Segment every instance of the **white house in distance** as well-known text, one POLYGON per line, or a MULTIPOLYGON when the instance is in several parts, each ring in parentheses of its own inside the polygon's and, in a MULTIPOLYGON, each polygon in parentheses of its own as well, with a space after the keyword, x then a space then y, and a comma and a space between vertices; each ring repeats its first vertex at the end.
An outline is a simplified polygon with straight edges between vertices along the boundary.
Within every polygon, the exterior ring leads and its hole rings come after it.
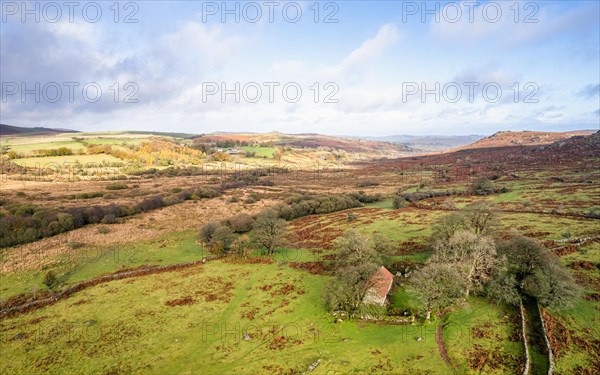
POLYGON ((243 150, 237 149, 234 148, 234 149, 227 150, 226 153, 230 155, 236 155, 243 154, 244 152, 243 150))
POLYGON ((383 306, 386 304, 387 296, 393 284, 393 274, 383 266, 380 266, 374 273, 371 277, 369 285, 370 286, 365 295, 363 299, 363 303, 368 304, 373 304, 383 306))

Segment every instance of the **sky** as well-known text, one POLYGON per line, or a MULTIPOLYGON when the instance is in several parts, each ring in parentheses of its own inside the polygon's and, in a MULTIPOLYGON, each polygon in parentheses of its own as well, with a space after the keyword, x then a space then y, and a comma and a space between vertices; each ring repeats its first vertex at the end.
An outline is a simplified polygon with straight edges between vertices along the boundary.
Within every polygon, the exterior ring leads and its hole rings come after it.
POLYGON ((500 130, 529 130, 562 131, 600 128, 600 1, 471 1, 457 2, 415 1, 254 1, 165 1, 27 2, 2 0, 0 29, 1 123, 22 126, 43 126, 89 131, 118 130, 144 130, 198 133, 225 132, 279 132, 366 136, 439 134, 444 135, 490 134, 500 130))

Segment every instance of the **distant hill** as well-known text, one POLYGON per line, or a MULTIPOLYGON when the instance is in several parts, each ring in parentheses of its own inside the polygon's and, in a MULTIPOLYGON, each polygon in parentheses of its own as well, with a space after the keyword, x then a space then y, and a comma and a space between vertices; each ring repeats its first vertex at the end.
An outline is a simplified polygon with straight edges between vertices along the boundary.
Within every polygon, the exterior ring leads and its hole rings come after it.
POLYGON ((485 137, 486 136, 480 135, 452 136, 432 135, 417 136, 409 135, 390 135, 392 136, 374 137, 366 137, 366 139, 377 141, 389 142, 404 145, 414 149, 425 151, 444 151, 463 146, 468 145, 485 137))
POLYGON ((31 128, 27 127, 22 127, 3 124, 0 124, 0 136, 13 135, 40 135, 58 133, 74 133, 79 131, 65 129, 56 129, 41 127, 35 127, 31 128))
POLYGON ((149 135, 178 138, 189 139, 194 138, 198 136, 198 134, 186 133, 169 132, 147 131, 127 131, 126 133, 132 134, 149 135))
POLYGON ((530 131, 500 131, 490 136, 481 139, 468 145, 460 147, 460 149, 470 149, 515 146, 529 146, 544 145, 571 138, 576 136, 589 135, 593 134, 595 130, 577 130, 579 131, 563 132, 552 132, 530 131))
POLYGON ((383 156, 388 152, 394 154, 389 157, 394 157, 399 153, 407 153, 412 151, 410 148, 404 145, 388 142, 360 139, 348 137, 340 137, 315 134, 286 134, 278 132, 273 132, 261 134, 253 133, 221 133, 223 132, 197 136, 196 141, 217 142, 229 141, 253 143, 263 145, 305 148, 319 148, 341 150, 349 152, 368 153, 375 152, 383 156))
POLYGON ((547 144, 469 148, 464 148, 442 153, 408 156, 389 161, 384 164, 374 166, 370 163, 367 168, 376 169, 380 174, 382 170, 400 170, 410 168, 411 164, 420 168, 431 166, 435 169, 446 165, 449 169, 466 168, 471 169, 474 164, 481 168, 491 168, 500 173, 510 174, 516 171, 521 171, 529 168, 548 169, 556 168, 592 166, 600 153, 600 130, 590 135, 576 135, 547 144))

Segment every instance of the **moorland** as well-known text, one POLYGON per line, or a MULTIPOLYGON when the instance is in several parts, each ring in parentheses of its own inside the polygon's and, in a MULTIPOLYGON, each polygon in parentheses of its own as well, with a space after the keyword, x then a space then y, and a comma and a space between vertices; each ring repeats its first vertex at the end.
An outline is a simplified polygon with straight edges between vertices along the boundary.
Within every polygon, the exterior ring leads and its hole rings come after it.
POLYGON ((561 374, 600 372, 600 132, 558 133, 502 132, 451 151, 422 153, 402 144, 308 134, 196 134, 133 132, 80 133, 43 129, 25 133, 6 126, 1 134, 0 245, 0 372, 13 374, 52 373, 153 374, 165 373, 346 374, 547 373, 550 368, 561 374), (363 306, 362 293, 370 278, 358 278, 382 263, 395 277, 384 307, 363 306), (462 266, 455 249, 485 249, 489 261, 466 295, 463 274, 443 265, 462 266), (521 261, 526 250, 532 257, 521 261), (532 272, 522 270, 526 261, 532 272), (482 216, 491 219, 480 225, 482 216))

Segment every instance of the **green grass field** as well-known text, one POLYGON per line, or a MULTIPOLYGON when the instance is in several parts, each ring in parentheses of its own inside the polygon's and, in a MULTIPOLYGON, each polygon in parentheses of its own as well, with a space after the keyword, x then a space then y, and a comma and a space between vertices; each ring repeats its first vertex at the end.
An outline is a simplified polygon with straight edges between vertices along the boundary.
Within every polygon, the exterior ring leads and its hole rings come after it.
POLYGON ((241 149, 245 151, 251 152, 255 152, 256 153, 256 157, 263 157, 272 158, 274 154, 275 150, 274 148, 270 147, 262 147, 246 146, 242 146, 241 149))
MULTIPOLYGON (((69 285, 105 274, 112 273, 124 268, 130 268, 145 265, 164 265, 180 263, 201 259, 208 255, 197 242, 196 232, 191 231, 170 233, 155 240, 149 241, 107 246, 93 246, 84 244, 80 247, 68 246, 65 253, 55 258, 54 262, 40 270, 12 272, 0 272, 0 300, 22 293, 26 293, 34 289, 43 290, 47 289, 42 282, 43 276, 46 272, 52 270, 59 278, 61 284, 69 285)), ((45 257, 42 251, 38 256, 45 257)), ((105 235, 110 237, 110 232, 105 235)))
POLYGON ((148 138, 118 138, 120 137, 112 138, 107 138, 101 137, 103 138, 95 138, 85 139, 86 143, 97 145, 120 145, 124 143, 127 144, 131 144, 136 145, 140 144, 144 142, 148 142, 152 139, 148 138))
MULTIPOLYGON (((205 374, 246 373, 266 374, 304 372, 312 362, 322 360, 315 374, 370 373, 410 374, 421 371, 436 374, 444 374, 450 371, 439 355, 435 340, 435 325, 384 325, 351 321, 336 324, 324 308, 320 292, 327 278, 292 269, 285 265, 243 264, 216 261, 177 272, 172 272, 113 282, 91 288, 45 309, 5 320, 1 322, 3 355, 15 360, 2 362, 2 373, 25 374, 46 371, 59 374, 108 372, 147 373, 201 373, 205 374), (249 340, 243 340, 246 333, 250 335, 249 340)), ((497 320, 495 310, 476 299, 470 309, 450 318, 453 329, 448 331, 447 345, 467 350, 475 343, 463 340, 470 326, 492 318, 497 320), (480 313, 487 308, 485 316, 480 313)), ((505 356, 518 355, 518 350, 511 346, 495 348, 505 356)), ((458 352, 457 364, 462 363, 458 352)))
MULTIPOLYGON (((518 373, 523 361, 523 349, 519 334, 517 310, 474 296, 429 324, 417 322, 401 325, 348 320, 337 324, 324 305, 323 290, 330 277, 292 268, 289 262, 314 262, 334 253, 335 238, 351 227, 365 234, 382 233, 400 247, 413 243, 424 245, 431 232, 431 223, 447 213, 410 207, 393 211, 390 198, 363 207, 329 214, 304 217, 290 222, 290 231, 308 234, 311 246, 290 245, 276 253, 271 262, 245 263, 232 259, 214 261, 181 270, 110 282, 92 287, 45 308, 0 321, 0 340, 2 351, 1 372, 13 374, 51 373, 55 374, 92 373, 162 374, 166 373, 213 374, 302 374, 314 361, 321 360, 314 374, 437 374, 518 373), (436 342, 437 324, 443 325, 443 341, 454 369, 443 360, 436 342), (355 220, 348 220, 348 212, 354 213, 355 220)), ((8 272, 0 267, 0 300, 22 293, 46 289, 41 280, 47 270, 54 270, 64 286, 130 267, 181 263, 201 259, 208 255, 198 243, 196 231, 171 232, 152 240, 108 246, 76 246, 41 270, 8 272)), ((597 301, 580 299, 574 307, 563 311, 550 311, 561 340, 570 343, 556 359, 558 373, 576 373, 583 367, 592 367, 598 357, 593 346, 600 335, 600 318, 597 301)), ((595 220, 528 213, 502 213, 500 229, 504 232, 514 229, 541 240, 561 239, 567 231, 572 238, 600 235, 595 220)), ((484 197, 500 205, 522 205, 521 201, 540 188, 537 181, 519 181, 511 186, 512 192, 484 197)), ((571 199, 563 188, 553 188, 539 193, 566 202, 565 206, 577 208, 578 204, 568 203, 594 200, 595 192, 583 185, 571 199)), ((600 263, 600 243, 591 243, 561 258, 566 266, 581 262, 600 263)), ((396 285, 391 295, 391 306, 401 309, 419 309, 418 299, 402 287, 396 285)), ((574 275, 585 284, 584 297, 598 292, 600 270, 596 268, 573 270, 574 275)), ((430 255, 425 249, 394 257, 423 263, 430 255)), ((534 353, 534 364, 541 368, 545 360, 544 354, 534 353)), ((457 207, 475 201, 468 197, 456 199, 457 207)))
POLYGON ((81 143, 76 141, 70 140, 64 140, 64 141, 33 143, 9 145, 10 150, 20 153, 30 153, 36 150, 41 150, 56 149, 62 147, 66 147, 70 149, 75 152, 79 150, 84 150, 86 147, 81 143))

